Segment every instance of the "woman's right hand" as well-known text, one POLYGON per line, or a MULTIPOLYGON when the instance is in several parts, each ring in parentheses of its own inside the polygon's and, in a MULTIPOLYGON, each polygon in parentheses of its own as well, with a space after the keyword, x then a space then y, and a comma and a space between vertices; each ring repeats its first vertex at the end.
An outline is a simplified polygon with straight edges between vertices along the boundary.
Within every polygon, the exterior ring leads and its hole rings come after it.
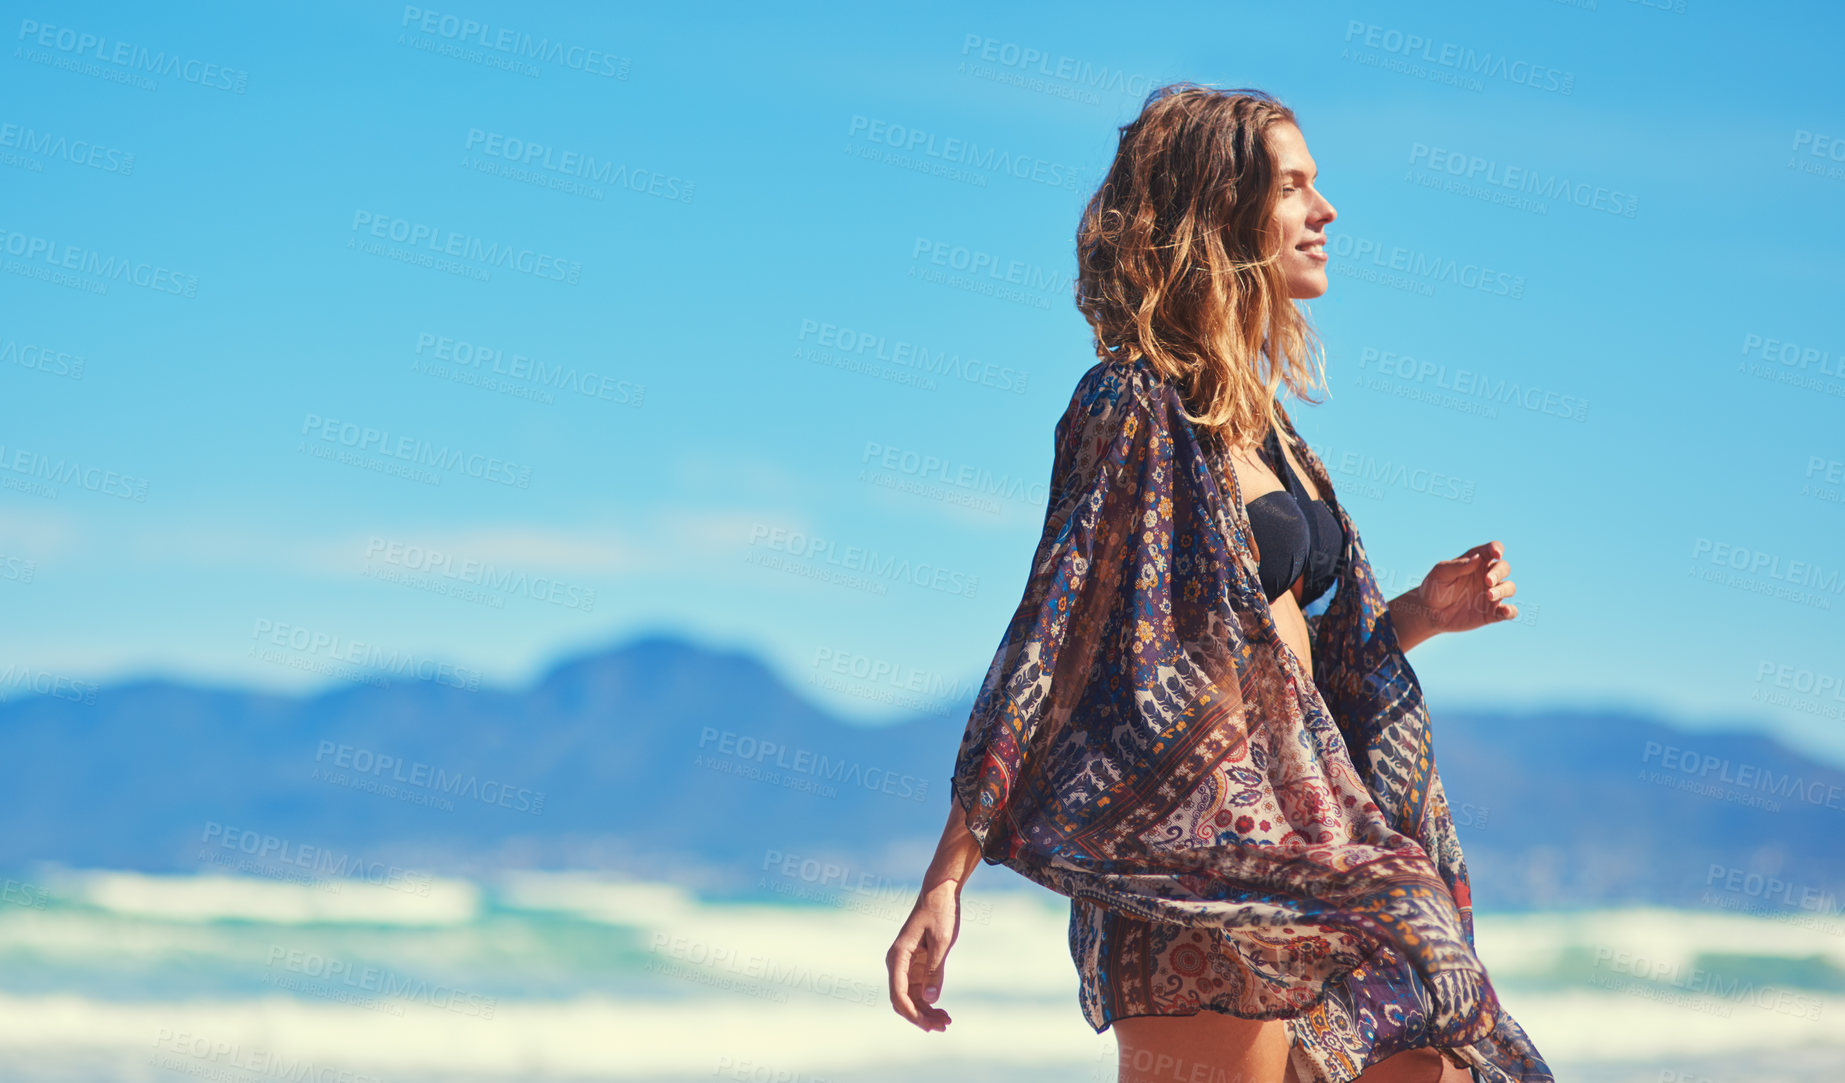
POLYGON ((941 991, 947 953, 957 937, 960 923, 960 883, 947 879, 921 893, 887 955, 890 1000, 896 1013, 926 1031, 944 1030, 953 1019, 943 1010, 933 1006, 941 991))

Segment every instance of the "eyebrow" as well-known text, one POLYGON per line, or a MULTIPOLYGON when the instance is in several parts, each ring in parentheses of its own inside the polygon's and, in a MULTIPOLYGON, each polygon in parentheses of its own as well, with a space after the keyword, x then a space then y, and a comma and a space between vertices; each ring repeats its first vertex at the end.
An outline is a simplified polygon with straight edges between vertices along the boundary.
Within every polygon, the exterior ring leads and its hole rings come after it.
MULTIPOLYGON (((1308 176, 1305 171, 1297 167, 1291 167, 1282 170, 1283 176, 1296 176, 1304 178, 1308 176)), ((1317 179, 1317 169, 1312 177, 1311 179, 1317 179)))

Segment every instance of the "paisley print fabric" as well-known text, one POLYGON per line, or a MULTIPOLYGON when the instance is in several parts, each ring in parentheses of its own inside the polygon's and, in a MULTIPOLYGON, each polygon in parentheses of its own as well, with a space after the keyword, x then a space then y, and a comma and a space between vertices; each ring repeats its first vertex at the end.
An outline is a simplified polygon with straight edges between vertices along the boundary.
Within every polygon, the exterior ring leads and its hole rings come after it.
POLYGON ((1362 544, 1320 461, 1282 417, 1299 459, 1346 533, 1332 600, 1309 618, 1313 674, 1279 636, 1261 586, 1245 507, 1225 447, 1185 418, 1181 394, 1145 362, 1107 362, 1084 373, 1057 428, 1048 508, 1026 587, 979 690, 955 763, 952 789, 985 858, 1071 898, 1070 952, 1082 976, 1080 1007, 1098 1034, 1122 1016, 1221 1013, 1288 1020, 1295 1074, 1316 1083, 1343 1083, 1398 1050, 1434 1046, 1485 1082, 1552 1083, 1550 1069, 1498 999, 1474 947, 1469 880, 1439 779, 1423 693, 1398 643, 1362 544))

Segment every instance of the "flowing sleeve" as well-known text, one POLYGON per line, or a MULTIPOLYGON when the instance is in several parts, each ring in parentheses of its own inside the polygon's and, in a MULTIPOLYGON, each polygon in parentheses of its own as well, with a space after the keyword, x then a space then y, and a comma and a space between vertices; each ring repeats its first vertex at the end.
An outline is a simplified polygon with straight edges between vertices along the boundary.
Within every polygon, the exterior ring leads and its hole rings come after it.
POLYGON ((1159 478, 1144 475, 1154 440, 1154 419, 1145 396, 1119 380, 1107 381, 1094 369, 1080 384, 1055 429, 1053 465, 1045 521, 1023 596, 992 659, 968 723, 951 785, 987 861, 996 863, 1023 849, 1015 813, 1027 815, 1054 795, 1039 788, 1013 801, 1015 786, 1042 787, 1047 778, 1025 768, 1046 756, 1088 683, 1101 637, 1094 634, 1111 615, 1103 610, 1127 602, 1120 583, 1138 561, 1127 552, 1134 539, 1128 529, 1149 496, 1158 499, 1159 478))
MULTIPOLYGON (((1443 1045, 1463 1045, 1491 1034, 1500 1010, 1453 894, 1422 843, 1382 807, 1353 762, 1343 732, 1311 676, 1278 635, 1259 583, 1246 514, 1224 474, 1227 461, 1201 444, 1172 386, 1143 364, 1100 363, 1084 375, 1056 428, 1050 497, 1026 586, 975 698, 951 776, 953 795, 987 862, 1007 866, 1058 893, 1146 920, 1212 930, 1254 979, 1245 1008, 1262 1017, 1298 1013, 1386 947, 1407 961, 1430 991, 1430 1034, 1443 1045)), ((1352 537, 1339 590, 1347 594, 1316 631, 1325 642, 1346 642, 1354 594, 1375 596, 1376 584, 1352 578, 1363 558, 1352 537)))

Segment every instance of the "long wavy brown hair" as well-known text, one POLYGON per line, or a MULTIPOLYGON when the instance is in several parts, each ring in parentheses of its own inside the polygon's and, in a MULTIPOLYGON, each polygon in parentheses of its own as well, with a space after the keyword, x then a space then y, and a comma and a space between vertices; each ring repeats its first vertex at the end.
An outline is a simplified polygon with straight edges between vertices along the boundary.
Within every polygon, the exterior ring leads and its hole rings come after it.
POLYGON ((1106 178, 1087 204, 1077 234, 1076 303, 1093 329, 1098 359, 1129 363, 1142 357, 1179 387, 1190 420, 1234 444, 1249 446, 1265 438, 1283 410, 1275 395, 1282 382, 1306 402, 1314 388, 1324 388, 1323 345, 1286 287, 1280 233, 1270 221, 1281 194, 1267 132, 1279 123, 1297 123, 1293 111, 1268 94, 1256 89, 1221 90, 1186 80, 1153 90, 1136 119, 1121 127, 1118 149, 1106 178))

